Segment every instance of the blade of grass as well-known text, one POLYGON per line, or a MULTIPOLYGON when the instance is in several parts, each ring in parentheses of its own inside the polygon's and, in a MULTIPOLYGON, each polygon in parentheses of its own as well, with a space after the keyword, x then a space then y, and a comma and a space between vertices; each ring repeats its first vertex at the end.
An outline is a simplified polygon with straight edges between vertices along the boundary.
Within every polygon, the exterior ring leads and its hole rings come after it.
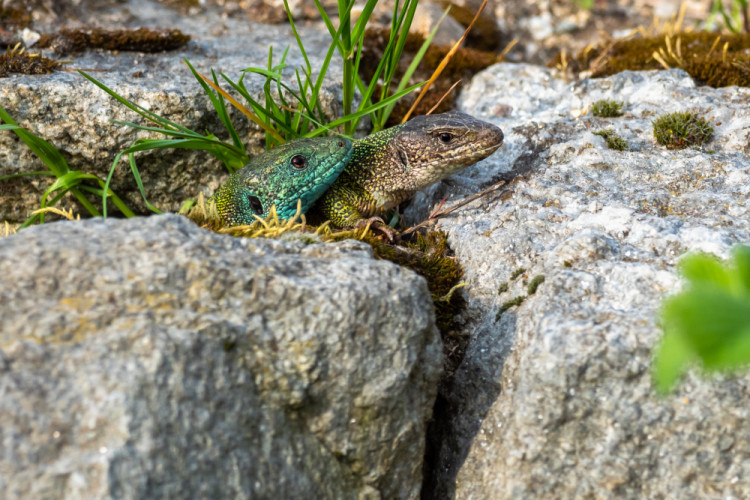
POLYGON ((134 154, 131 153, 128 155, 130 167, 137 184, 140 193, 146 206, 152 211, 158 214, 164 213, 154 206, 147 200, 144 187, 141 179, 139 171, 135 162, 134 154))
POLYGON ((195 133, 189 129, 156 114, 139 105, 136 104, 129 101, 112 90, 105 85, 86 73, 78 69, 78 73, 103 90, 116 100, 141 116, 154 123, 156 123, 166 128, 172 128, 180 130, 186 133, 195 133))
MULTIPOLYGON (((44 213, 36 213, 29 217, 24 221, 19 228, 20 229, 26 228, 38 220, 42 223, 44 222, 44 213)), ((63 191, 57 195, 49 202, 49 206, 55 205, 68 191, 63 191)))
MULTIPOLYGON (((52 192, 61 190, 65 191, 69 191, 76 187, 84 180, 88 179, 95 180, 99 180, 98 177, 92 174, 85 174, 79 170, 71 171, 60 177, 46 190, 42 196, 41 204, 41 208, 47 207, 47 198, 52 192)), ((82 195, 79 199, 88 212, 95 216, 100 216, 100 214, 96 208, 82 195)))
POLYGON ((368 0, 358 18, 352 31, 352 40, 358 40, 363 37, 365 31, 366 25, 369 20, 374 9, 377 4, 377 0, 368 0))
POLYGON ((458 80, 444 93, 438 101, 425 115, 429 115, 433 113, 439 106, 443 101, 455 88, 457 86, 461 83, 461 80, 458 80))
MULTIPOLYGON (((109 195, 122 214, 128 218, 134 217, 135 215, 130 209, 114 192, 110 190, 109 195)), ((89 186, 81 185, 80 184, 79 188, 84 191, 89 192, 97 196, 103 196, 104 192, 103 188, 94 188, 89 186)), ((101 179, 97 178, 97 181, 102 187, 104 183, 101 179)))
MULTIPOLYGON (((402 90, 408 83, 424 56, 436 34, 438 29, 450 10, 450 5, 444 12, 434 27, 424 41, 415 55, 412 61, 402 77, 396 90, 398 92, 402 90)), ((384 127, 395 106, 395 102, 392 103, 381 111, 380 128, 384 127)))
POLYGON ((237 101, 219 86, 200 73, 196 71, 196 74, 234 106, 259 126, 267 133, 273 137, 281 143, 285 142, 283 138, 277 132, 267 125, 257 116, 237 101))
POLYGON ((394 76, 398 66, 398 62, 400 59, 407 41, 409 30, 413 20, 418 3, 417 0, 410 0, 405 3, 405 14, 399 22, 399 33, 395 48, 391 55, 392 58, 386 82, 385 80, 386 93, 389 89, 390 83, 394 76))
MULTIPOLYGON (((222 73, 221 75, 225 80, 233 88, 244 98, 250 103, 257 115, 261 115, 273 120, 275 119, 274 115, 252 97, 247 90, 244 84, 233 82, 229 77, 222 73)), ((283 133, 293 136, 293 130, 285 123, 274 122, 283 133)), ((277 139, 274 137, 278 142, 278 144, 285 142, 283 138, 277 139)), ((265 127, 269 127, 272 131, 273 128, 263 122, 265 127)), ((239 102, 238 106, 242 106, 239 102)), ((235 104, 231 101, 229 102, 233 104, 235 104)), ((267 133, 268 131, 264 128, 267 133)))
POLYGON ((29 176, 54 176, 55 174, 48 170, 46 171, 41 171, 27 172, 7 175, 5 176, 0 176, 0 181, 29 176))
MULTIPOLYGON (((51 144, 45 140, 20 127, 6 111, 0 106, 0 117, 6 124, 3 129, 13 131, 42 161, 58 179, 64 177, 70 173, 70 170, 65 159, 59 151, 51 144)), ((76 198, 92 215, 97 216, 99 213, 82 193, 74 186, 69 189, 76 198)), ((44 214, 40 214, 39 220, 44 223, 44 214)))
POLYGON ((55 147, 45 140, 20 127, 6 111, 0 106, 0 118, 8 125, 3 127, 4 130, 11 130, 33 151, 52 172, 55 176, 60 177, 69 172, 69 168, 65 159, 55 147))
MULTIPOLYGON (((222 123, 232 139, 234 146, 238 149, 244 151, 244 147, 238 135, 227 114, 223 99, 219 93, 218 95, 211 91, 210 87, 198 76, 197 72, 191 64, 186 58, 183 58, 183 62, 188 66, 193 75, 199 83, 207 96, 208 96, 222 123)), ((212 68, 211 72, 214 82, 218 84, 216 75, 212 68)))
POLYGON ((358 111, 349 116, 343 117, 327 124, 325 128, 322 126, 304 135, 304 137, 316 137, 326 130, 329 130, 344 123, 353 118, 359 118, 365 115, 373 112, 401 98, 405 95, 425 84, 422 82, 405 89, 401 92, 389 97, 384 100, 374 104, 366 109, 358 111))
POLYGON ((308 73, 312 71, 312 67, 308 57, 301 39, 295 25, 293 18, 291 9, 289 7, 287 0, 284 0, 284 4, 292 31, 299 48, 303 56, 308 73))

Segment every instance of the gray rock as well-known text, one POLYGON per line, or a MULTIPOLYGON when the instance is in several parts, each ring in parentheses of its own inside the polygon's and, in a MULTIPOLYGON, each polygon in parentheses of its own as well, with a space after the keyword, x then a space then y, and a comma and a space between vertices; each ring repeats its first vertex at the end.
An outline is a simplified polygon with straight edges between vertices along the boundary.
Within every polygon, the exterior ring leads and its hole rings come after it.
POLYGON ((747 425, 750 377, 702 379, 692 372, 673 395, 659 399, 652 390, 650 374, 652 350, 659 338, 658 311, 662 299, 681 288, 674 266, 686 251, 704 250, 726 258, 733 244, 750 241, 749 88, 699 88, 683 71, 625 72, 609 78, 566 84, 547 69, 503 63, 478 74, 460 98, 461 110, 499 125, 506 133, 505 144, 495 155, 419 195, 408 212, 412 220, 425 216, 447 193, 458 199, 505 178, 514 178, 507 190, 468 205, 440 223, 466 272, 468 309, 464 329, 472 338, 463 362, 438 399, 437 434, 426 496, 431 498, 750 498, 750 429, 747 425), (679 110, 695 110, 715 123, 714 139, 702 149, 668 150, 654 142, 650 121, 659 114, 679 110), (624 117, 601 120, 583 112, 600 98, 624 100, 624 117), (627 152, 612 151, 592 131, 611 128, 630 144, 627 152), (534 295, 499 315, 501 305, 517 296, 527 296, 526 283, 539 274, 547 278, 534 295), (526 271, 512 281, 509 276, 521 267, 526 271), (508 291, 497 293, 503 282, 509 282, 508 291))
MULTIPOLYGON (((444 9, 441 5, 430 2, 418 3, 410 31, 421 35, 427 37, 435 27, 443 15, 444 9)), ((452 45, 464 35, 465 28, 450 16, 446 16, 442 21, 432 41, 432 45, 452 45)))
MULTIPOLYGON (((180 50, 156 54, 92 51, 64 57, 72 60, 66 69, 83 69, 118 93, 153 112, 198 132, 210 131, 223 140, 231 142, 205 93, 182 60, 186 57, 202 74, 210 76, 211 67, 236 81, 245 67, 267 67, 268 47, 274 46, 274 62, 278 63, 285 48, 291 46, 285 72, 290 84, 294 78, 294 69, 304 63, 288 25, 270 26, 220 16, 210 10, 198 16, 184 16, 151 0, 132 0, 126 4, 101 13, 99 25, 106 28, 147 27, 178 28, 193 39, 180 50)), ((147 124, 133 112, 118 103, 74 71, 61 71, 48 75, 15 75, 0 80, 0 103, 20 125, 50 142, 62 152, 72 170, 80 170, 106 178, 116 154, 133 144, 139 138, 164 137, 111 123, 115 120, 147 124)), ((185 150, 161 150, 136 155, 149 201, 161 209, 176 211, 185 200, 197 197, 199 192, 209 196, 229 174, 220 162, 204 152, 185 150)), ((41 195, 52 182, 49 177, 27 177, 10 181, 0 181, 0 220, 23 221, 39 206, 41 195)), ((31 151, 10 132, 0 132, 0 176, 47 169, 31 151)), ((314 71, 321 68, 331 37, 322 23, 299 28, 314 71)), ((341 67, 335 57, 319 97, 325 114, 330 117, 341 115, 341 67)), ((147 213, 126 160, 122 160, 114 175, 112 187, 136 212, 147 213)), ((227 104, 234 123, 246 147, 254 154, 264 150, 264 136, 257 126, 227 104)), ((263 101, 263 77, 248 75, 244 82, 255 99, 263 101)))
POLYGON ((442 361, 430 295, 422 277, 388 262, 374 260, 368 246, 355 242, 309 245, 263 240, 236 239, 202 230, 184 218, 168 214, 144 219, 67 221, 32 228, 0 240, 0 451, 0 490, 5 498, 416 498, 420 491, 426 422, 431 412, 442 361))

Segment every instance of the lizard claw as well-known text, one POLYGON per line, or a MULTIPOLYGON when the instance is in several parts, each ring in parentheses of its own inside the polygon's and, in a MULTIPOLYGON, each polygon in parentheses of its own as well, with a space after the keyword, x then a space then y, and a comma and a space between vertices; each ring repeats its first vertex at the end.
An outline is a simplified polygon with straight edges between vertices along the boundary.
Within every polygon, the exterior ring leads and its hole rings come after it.
POLYGON ((397 231, 385 223, 382 218, 376 216, 368 219, 362 219, 357 222, 355 226, 357 229, 369 226, 374 231, 378 231, 384 234, 390 243, 394 243, 398 235, 397 231))

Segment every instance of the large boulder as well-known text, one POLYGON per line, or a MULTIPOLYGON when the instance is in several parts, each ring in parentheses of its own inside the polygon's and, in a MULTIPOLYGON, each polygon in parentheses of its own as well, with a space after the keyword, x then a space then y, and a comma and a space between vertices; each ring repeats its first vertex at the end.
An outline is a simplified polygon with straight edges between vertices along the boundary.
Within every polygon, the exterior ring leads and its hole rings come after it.
POLYGON ((420 492, 426 423, 432 410, 441 364, 441 351, 430 294, 422 277, 389 262, 373 260, 369 246, 355 242, 325 244, 239 239, 204 231, 182 216, 167 215, 127 220, 94 220, 54 223, 29 229, 0 240, 0 437, 0 488, 4 499, 62 498, 416 498, 420 492))
POLYGON ((556 78, 552 71, 530 66, 501 64, 477 75, 461 97, 461 109, 501 126, 507 139, 497 154, 420 195, 410 210, 412 218, 424 215, 447 194, 464 196, 503 179, 514 179, 507 189, 473 203, 440 222, 466 272, 468 309, 464 331, 472 336, 466 355, 452 380, 445 382, 437 403, 426 498, 750 498, 750 429, 747 425, 750 376, 705 379, 692 372, 674 394, 661 398, 654 393, 650 374, 653 348, 659 340, 658 312, 662 298, 681 289, 675 266, 685 252, 700 250, 727 257, 733 244, 750 242, 750 127, 749 88, 700 88, 684 71, 626 72, 604 79, 569 84, 556 78), (714 139, 701 149, 668 150, 653 139, 651 119, 670 111, 694 111, 712 120, 714 139), (624 115, 618 118, 596 118, 586 112, 591 103, 604 97, 624 101, 624 115), (604 140, 591 132, 610 128, 630 144, 627 151, 608 150, 604 140), (537 275, 546 279, 532 295, 527 288, 537 275), (526 297, 521 306, 509 304, 516 297, 526 297))

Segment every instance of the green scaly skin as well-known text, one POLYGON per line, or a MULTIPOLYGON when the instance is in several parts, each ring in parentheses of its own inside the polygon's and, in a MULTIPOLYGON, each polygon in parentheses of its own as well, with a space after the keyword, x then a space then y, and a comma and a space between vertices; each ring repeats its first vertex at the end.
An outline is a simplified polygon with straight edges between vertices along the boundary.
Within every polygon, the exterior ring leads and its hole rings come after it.
POLYGON ((404 124, 398 125, 369 136, 355 142, 351 158, 345 170, 320 199, 316 207, 326 219, 330 219, 334 225, 341 227, 356 226, 369 217, 382 217, 386 211, 411 197, 417 192, 489 156, 503 144, 503 134, 500 128, 462 113, 454 111, 442 114, 416 117, 404 124))
POLYGON ((215 193, 209 200, 215 201, 218 213, 224 224, 229 226, 249 224, 256 220, 255 215, 262 218, 267 217, 272 206, 276 206, 278 216, 284 220, 296 215, 298 200, 302 202, 302 213, 306 213, 312 205, 335 180, 344 169, 351 156, 352 144, 350 140, 336 137, 305 138, 289 141, 252 158, 247 165, 233 174, 215 193))

